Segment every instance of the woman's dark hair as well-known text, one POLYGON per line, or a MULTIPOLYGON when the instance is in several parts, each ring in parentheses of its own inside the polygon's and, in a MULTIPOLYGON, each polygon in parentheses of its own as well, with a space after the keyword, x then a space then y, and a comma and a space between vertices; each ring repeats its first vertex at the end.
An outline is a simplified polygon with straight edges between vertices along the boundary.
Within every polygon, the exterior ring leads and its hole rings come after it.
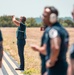
POLYGON ((45 9, 48 8, 51 10, 51 13, 55 13, 58 17, 59 14, 58 11, 55 7, 51 6, 46 6, 45 9))

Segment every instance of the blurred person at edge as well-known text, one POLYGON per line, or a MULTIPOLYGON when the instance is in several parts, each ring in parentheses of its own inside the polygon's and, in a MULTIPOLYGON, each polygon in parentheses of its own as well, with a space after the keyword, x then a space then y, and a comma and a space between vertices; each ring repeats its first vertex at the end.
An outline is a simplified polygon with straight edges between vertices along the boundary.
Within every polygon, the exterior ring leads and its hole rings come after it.
POLYGON ((3 51, 3 39, 1 29, 0 32, 0 69, 2 67, 2 63, 3 51))
POLYGON ((74 42, 71 46, 70 51, 69 49, 70 53, 70 61, 68 69, 68 74, 66 75, 74 75, 74 42))

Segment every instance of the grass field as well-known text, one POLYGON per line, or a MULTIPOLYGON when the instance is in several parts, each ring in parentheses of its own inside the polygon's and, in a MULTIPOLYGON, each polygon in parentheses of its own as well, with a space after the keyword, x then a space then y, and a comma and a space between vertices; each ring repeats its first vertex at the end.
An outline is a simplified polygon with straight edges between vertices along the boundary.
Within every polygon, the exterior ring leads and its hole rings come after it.
MULTIPOLYGON (((42 35, 43 32, 39 30, 41 29, 39 28, 27 28, 27 40, 26 38, 27 43, 26 44, 24 53, 25 57, 25 65, 26 71, 24 72, 28 75, 40 75, 40 58, 38 53, 33 51, 30 47, 30 44, 33 44, 31 43, 35 44, 40 45, 40 39, 42 35)), ((19 64, 19 59, 17 51, 16 38, 16 29, 18 28, 1 28, 4 40, 4 44, 3 42, 4 46, 4 50, 5 50, 10 53, 10 54, 14 59, 15 57, 16 62, 17 60, 19 64)), ((74 41, 74 28, 66 28, 69 33, 70 37, 70 38, 69 49, 71 45, 74 41)), ((69 51, 67 54, 67 58, 69 59, 69 51)))

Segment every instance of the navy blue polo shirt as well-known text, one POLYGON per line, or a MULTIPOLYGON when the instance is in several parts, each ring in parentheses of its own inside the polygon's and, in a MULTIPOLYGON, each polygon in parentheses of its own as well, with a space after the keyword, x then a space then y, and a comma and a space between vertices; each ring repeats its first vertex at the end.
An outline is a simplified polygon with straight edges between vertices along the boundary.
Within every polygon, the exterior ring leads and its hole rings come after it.
POLYGON ((24 23, 20 23, 20 25, 17 30, 17 39, 26 39, 26 25, 24 23))
POLYGON ((57 62, 61 60, 67 61, 66 60, 66 53, 68 49, 69 37, 69 35, 67 31, 57 22, 49 29, 49 34, 48 32, 49 38, 47 42, 47 57, 50 58, 51 51, 50 44, 51 46, 50 41, 50 40, 56 36, 56 35, 60 37, 61 40, 60 51, 58 58, 58 61, 57 62))

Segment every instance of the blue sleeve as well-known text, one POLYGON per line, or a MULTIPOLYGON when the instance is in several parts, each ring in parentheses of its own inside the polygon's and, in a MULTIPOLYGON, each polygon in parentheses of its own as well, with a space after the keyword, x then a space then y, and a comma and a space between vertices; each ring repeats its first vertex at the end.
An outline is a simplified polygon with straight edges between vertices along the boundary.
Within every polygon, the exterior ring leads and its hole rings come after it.
POLYGON ((53 28, 49 31, 49 36, 51 39, 55 38, 59 36, 60 38, 60 33, 57 29, 53 28))

